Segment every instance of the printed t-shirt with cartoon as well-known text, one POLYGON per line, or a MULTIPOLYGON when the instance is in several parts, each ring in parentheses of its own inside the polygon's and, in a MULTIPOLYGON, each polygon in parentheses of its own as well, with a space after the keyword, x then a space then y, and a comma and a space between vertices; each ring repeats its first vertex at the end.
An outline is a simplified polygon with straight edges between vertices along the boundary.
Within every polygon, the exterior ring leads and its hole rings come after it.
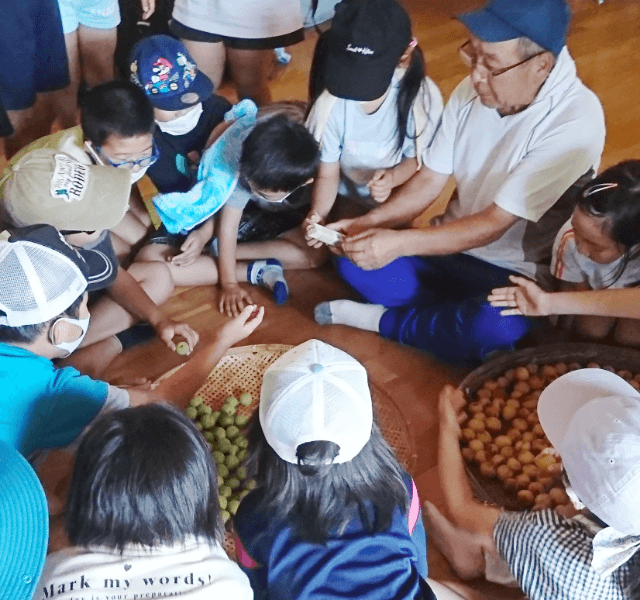
POLYGON ((556 279, 573 283, 587 283, 591 289, 634 287, 640 283, 640 257, 636 257, 629 260, 621 275, 616 279, 623 261, 623 257, 618 258, 614 262, 606 264, 596 263, 586 256, 579 253, 575 242, 575 236, 571 221, 567 221, 557 234, 553 249, 551 272, 556 279))
POLYGON ((217 125, 223 121, 225 113, 231 108, 231 104, 224 98, 214 94, 201 103, 202 112, 194 130, 182 135, 172 135, 163 131, 157 126, 153 136, 160 153, 159 160, 148 168, 147 174, 160 193, 179 192, 186 192, 197 182, 196 175, 197 168, 190 168, 188 154, 195 151, 201 154, 212 131, 217 125))
POLYGON ((115 595, 121 598, 160 598, 177 596, 190 600, 252 600, 253 594, 248 580, 236 563, 230 560, 220 545, 210 546, 206 543, 190 538, 180 545, 150 549, 137 546, 126 546, 122 555, 118 551, 97 547, 88 548, 74 547, 49 554, 33 600, 108 600, 115 595))
POLYGON ((69 367, 57 369, 51 361, 26 349, 0 342, 0 387, 3 391, 0 401, 0 439, 10 445, 27 458, 38 450, 66 447, 74 441, 88 424, 103 410, 126 408, 129 404, 129 395, 127 391, 80 374, 76 369, 69 367))
POLYGON ((407 475, 405 481, 411 499, 411 506, 407 516, 396 506, 389 530, 372 535, 367 532, 360 517, 356 513, 341 534, 332 536, 323 544, 310 543, 299 538, 286 521, 277 521, 273 515, 259 513, 256 509, 260 496, 260 489, 255 490, 244 498, 233 521, 237 534, 236 549, 241 566, 250 579, 256 600, 278 599, 309 600, 320 598, 375 600, 430 598, 427 584, 426 537, 420 513, 420 503, 415 485, 407 475), (421 588, 425 596, 420 595, 421 588))
MULTIPOLYGON (((327 163, 339 162, 341 171, 340 194, 370 206, 378 204, 371 198, 367 185, 377 169, 389 169, 399 164, 403 159, 416 157, 416 126, 413 111, 409 112, 406 135, 401 148, 397 148, 397 100, 400 89, 400 79, 394 75, 389 92, 380 107, 374 113, 366 114, 358 102, 336 98, 323 131, 321 139, 321 161, 327 163)), ((442 95, 434 82, 425 77, 424 98, 417 97, 415 102, 423 102, 427 108, 426 122, 420 126, 426 128, 422 134, 428 147, 440 121, 443 109, 442 95)))
POLYGON ((496 241, 464 252, 479 259, 534 279, 549 280, 548 262, 555 234, 571 213, 572 206, 561 206, 557 201, 579 178, 591 169, 597 170, 604 145, 605 131, 604 115, 599 98, 578 79, 574 62, 565 46, 557 58, 556 64, 531 105, 519 113, 502 117, 495 109, 484 106, 474 90, 470 77, 465 78, 454 90, 445 108, 440 126, 431 145, 424 154, 424 165, 438 173, 454 175, 458 193, 448 205, 444 215, 436 219, 435 223, 445 223, 481 212, 494 204, 519 219, 496 241))

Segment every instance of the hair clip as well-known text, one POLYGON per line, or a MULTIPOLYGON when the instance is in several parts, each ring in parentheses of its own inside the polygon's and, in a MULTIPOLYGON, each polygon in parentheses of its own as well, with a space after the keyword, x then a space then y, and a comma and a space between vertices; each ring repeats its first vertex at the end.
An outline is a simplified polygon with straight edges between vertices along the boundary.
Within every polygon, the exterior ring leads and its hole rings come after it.
POLYGON ((618 187, 618 183, 600 183, 602 184, 597 184, 588 188, 583 191, 582 196, 585 198, 596 193, 606 190, 616 188, 618 187))

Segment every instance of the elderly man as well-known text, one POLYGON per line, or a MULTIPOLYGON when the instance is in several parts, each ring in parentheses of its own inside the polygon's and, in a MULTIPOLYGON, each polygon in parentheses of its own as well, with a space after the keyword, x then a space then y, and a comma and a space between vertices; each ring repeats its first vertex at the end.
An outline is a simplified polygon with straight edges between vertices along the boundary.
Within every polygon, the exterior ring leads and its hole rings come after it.
POLYGON ((472 72, 452 93, 431 147, 425 152, 422 169, 386 202, 363 217, 335 222, 331 227, 348 234, 341 246, 346 258, 338 258, 337 267, 341 274, 371 305, 339 300, 316 306, 316 320, 321 323, 339 323, 380 332, 384 336, 427 351, 449 362, 472 363, 485 359, 491 352, 509 348, 530 330, 531 322, 525 317, 503 317, 485 302, 487 292, 514 273, 544 281, 554 236, 571 209, 569 189, 582 176, 597 170, 604 143, 605 130, 603 110, 597 97, 577 78, 575 65, 565 45, 570 13, 566 0, 494 0, 481 9, 458 17, 470 32, 469 40, 460 48, 460 55, 472 72), (452 174, 458 188, 444 215, 429 229, 412 229, 409 224, 438 197, 452 174))

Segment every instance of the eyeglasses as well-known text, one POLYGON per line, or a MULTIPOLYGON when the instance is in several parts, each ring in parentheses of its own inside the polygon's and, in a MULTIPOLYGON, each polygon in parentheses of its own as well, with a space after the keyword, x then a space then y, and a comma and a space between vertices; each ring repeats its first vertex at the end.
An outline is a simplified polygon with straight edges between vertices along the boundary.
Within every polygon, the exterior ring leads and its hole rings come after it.
POLYGON ((267 196, 262 192, 258 190, 250 183, 247 183, 253 195, 263 200, 270 202, 282 202, 290 196, 301 188, 306 186, 310 182, 305 182, 289 192, 283 196, 279 198, 271 198, 267 196))
POLYGON ((481 68, 491 77, 496 77, 521 65, 526 63, 536 57, 541 55, 547 51, 538 52, 519 62, 510 66, 500 69, 494 70, 490 69, 478 61, 478 55, 474 52, 470 40, 467 40, 463 45, 459 47, 459 54, 465 65, 472 69, 481 68))
POLYGON ((132 160, 121 162, 115 162, 103 153, 100 146, 96 146, 96 150, 100 153, 101 157, 105 159, 109 165, 117 168, 121 168, 130 170, 138 166, 142 168, 146 168, 156 163, 160 156, 160 150, 157 146, 155 140, 152 140, 152 152, 149 156, 136 160, 132 160))

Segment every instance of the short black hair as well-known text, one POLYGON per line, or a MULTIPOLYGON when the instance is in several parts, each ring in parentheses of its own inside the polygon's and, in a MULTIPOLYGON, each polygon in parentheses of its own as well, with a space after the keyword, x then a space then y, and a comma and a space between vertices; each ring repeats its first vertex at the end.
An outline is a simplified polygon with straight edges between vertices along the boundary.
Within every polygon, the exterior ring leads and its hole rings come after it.
POLYGON ((161 545, 175 545, 194 535, 213 544, 222 542, 223 530, 219 503, 217 470, 205 440, 191 420, 175 408, 167 405, 150 404, 107 413, 94 422, 80 444, 73 471, 65 516, 68 539, 76 546, 98 545, 121 552, 130 543, 152 548, 161 545))
MULTIPOLYGON (((26 344, 30 344, 36 341, 44 332, 48 332, 55 321, 61 317, 78 318, 80 308, 84 295, 82 293, 66 311, 52 319, 43 323, 13 327, 6 325, 0 325, 0 342, 11 344, 19 343, 26 344)), ((5 313, 0 310, 0 315, 5 313)))
POLYGON ((406 474, 382 435, 375 419, 369 441, 355 458, 345 463, 332 464, 340 449, 331 441, 318 441, 299 445, 297 449, 298 465, 289 463, 280 458, 267 442, 258 417, 254 416, 249 433, 250 449, 248 467, 259 486, 253 493, 258 498, 256 512, 272 515, 275 522, 286 522, 302 540, 323 544, 330 536, 344 529, 354 516, 361 517, 365 529, 370 535, 387 530, 391 525, 394 511, 398 508, 406 514, 409 508, 409 495, 405 481, 406 474))
POLYGON ((97 86, 86 92, 83 96, 81 102, 81 124, 85 139, 90 141, 98 146, 102 145, 109 136, 114 134, 123 137, 133 137, 153 133, 155 129, 155 125, 153 107, 143 90, 133 83, 128 81, 112 81, 97 86))
POLYGON ((319 161, 319 145, 303 124, 294 122, 284 114, 279 114, 258 123, 244 141, 240 162, 240 175, 246 180, 262 190, 290 192, 301 186, 311 178, 316 177, 319 161))

